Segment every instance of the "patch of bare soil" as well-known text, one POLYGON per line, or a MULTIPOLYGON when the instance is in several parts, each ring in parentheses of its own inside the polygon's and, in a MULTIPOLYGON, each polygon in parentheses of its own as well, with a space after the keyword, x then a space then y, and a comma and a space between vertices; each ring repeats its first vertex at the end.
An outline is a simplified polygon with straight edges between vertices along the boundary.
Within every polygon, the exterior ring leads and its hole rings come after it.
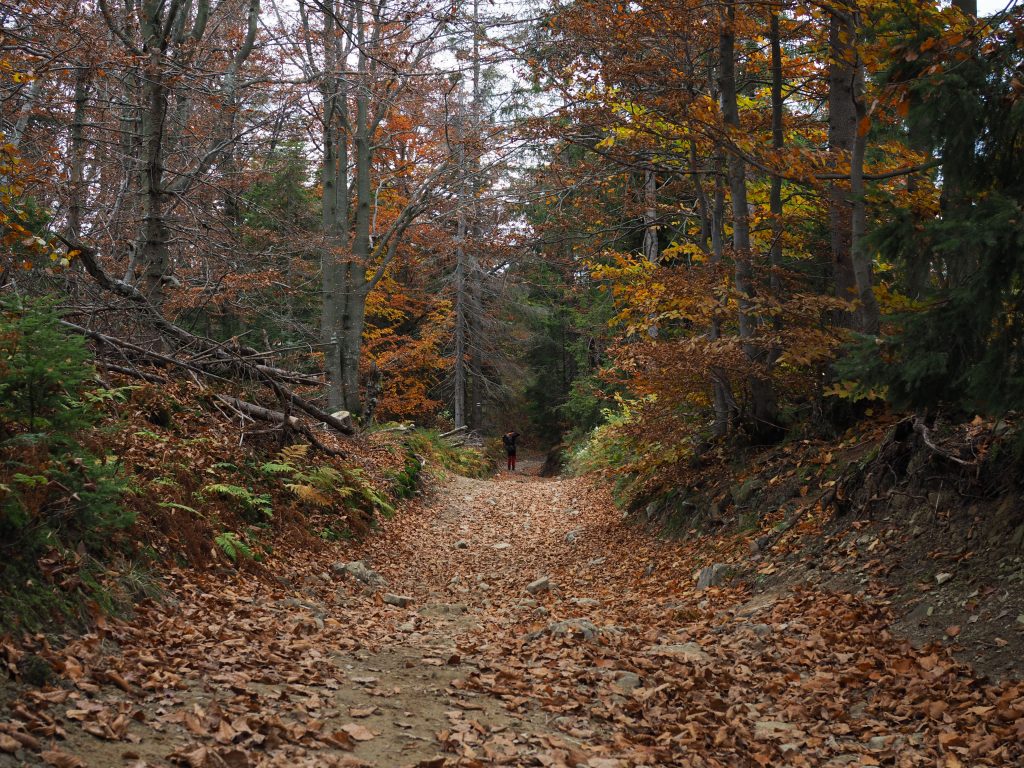
POLYGON ((446 766, 527 765, 620 768, 647 766, 1010 766, 1024 761, 1024 686, 1012 680, 989 682, 955 659, 947 646, 916 647, 889 630, 894 617, 887 607, 854 592, 807 585, 758 597, 747 584, 697 589, 693 572, 716 557, 709 540, 671 541, 656 538, 624 520, 592 479, 540 479, 527 473, 502 473, 492 480, 450 479, 441 491, 403 511, 354 551, 328 544, 317 552, 296 552, 274 564, 279 579, 268 583, 234 574, 171 576, 175 605, 143 606, 132 624, 114 624, 48 655, 62 677, 59 687, 17 690, 0 725, 0 765, 117 766, 446 766))
POLYGON ((761 580, 763 586, 775 590, 781 584, 806 583, 832 591, 847 591, 887 608, 893 615, 892 629, 920 648, 934 643, 971 665, 979 673, 995 679, 1022 677, 1024 666, 1024 549, 1013 539, 1013 527, 1005 523, 1019 501, 1010 496, 996 502, 970 503, 951 493, 935 493, 897 503, 899 507, 866 517, 852 515, 836 519, 822 538, 803 542, 804 547, 781 559, 775 576, 761 580), (917 502, 907 510, 907 502, 917 502))

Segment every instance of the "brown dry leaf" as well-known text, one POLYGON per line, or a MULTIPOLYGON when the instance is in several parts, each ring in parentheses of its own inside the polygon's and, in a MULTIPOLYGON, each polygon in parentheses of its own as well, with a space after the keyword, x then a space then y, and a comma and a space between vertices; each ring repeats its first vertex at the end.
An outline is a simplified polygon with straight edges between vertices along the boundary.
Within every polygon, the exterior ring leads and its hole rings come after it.
POLYGON ((21 748, 21 744, 12 737, 5 733, 0 733, 0 751, 12 754, 21 748))
POLYGON ((40 756, 45 763, 56 768, 88 768, 87 764, 81 759, 75 756, 57 749, 50 749, 42 752, 40 756))
POLYGON ((225 745, 232 743, 238 734, 236 730, 225 720, 221 720, 214 735, 214 739, 219 743, 225 745))
POLYGON ((219 756, 224 763, 229 768, 249 768, 252 764, 247 753, 238 748, 220 752, 219 756))
POLYGON ((342 726, 341 730, 351 736, 354 740, 362 742, 371 740, 375 738, 379 735, 362 725, 355 723, 350 723, 342 726))
POLYGON ((220 761, 216 753, 207 747, 191 745, 180 751, 172 754, 168 758, 171 762, 177 765, 187 766, 187 768, 219 768, 220 761))
POLYGON ((945 628, 945 633, 948 637, 953 638, 957 637, 961 632, 961 627, 958 625, 953 625, 945 628))
POLYGON ((350 707, 348 711, 351 717, 359 718, 363 718, 371 716, 379 712, 379 708, 375 706, 371 706, 367 707, 350 707))
POLYGON ((336 731, 332 733, 319 736, 321 741, 336 748, 348 751, 354 749, 356 744, 355 740, 346 731, 336 731))

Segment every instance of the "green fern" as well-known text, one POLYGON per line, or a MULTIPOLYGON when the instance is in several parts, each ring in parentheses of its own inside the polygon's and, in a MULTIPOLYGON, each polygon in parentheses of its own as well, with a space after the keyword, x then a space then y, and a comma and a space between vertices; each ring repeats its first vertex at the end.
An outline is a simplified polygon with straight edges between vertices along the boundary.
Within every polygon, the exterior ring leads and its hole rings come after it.
POLYGON ((247 543, 240 539, 237 534, 231 531, 225 531, 214 538, 214 542, 224 553, 232 561, 237 562, 240 556, 243 559, 254 559, 254 553, 247 543))
POLYGON ((255 494, 247 488, 230 484, 218 483, 205 485, 202 490, 203 494, 219 496, 236 500, 248 511, 258 513, 269 519, 273 517, 272 500, 269 494, 255 494))
POLYGON ((290 473, 294 473, 296 471, 296 467, 290 464, 272 461, 263 464, 260 469, 264 474, 273 475, 290 473))

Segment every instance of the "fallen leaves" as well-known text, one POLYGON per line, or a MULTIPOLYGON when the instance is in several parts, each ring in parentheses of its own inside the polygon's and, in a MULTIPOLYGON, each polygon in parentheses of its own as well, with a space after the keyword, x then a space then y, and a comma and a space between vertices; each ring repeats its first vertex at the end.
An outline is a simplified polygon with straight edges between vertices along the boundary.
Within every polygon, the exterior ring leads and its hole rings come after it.
POLYGON ((357 742, 369 741, 375 738, 378 734, 363 726, 355 723, 350 723, 342 726, 341 730, 349 736, 353 740, 357 742))
POLYGON ((57 749, 44 750, 40 755, 41 759, 48 765, 58 768, 87 768, 87 764, 82 760, 75 756, 57 749))
MULTIPOLYGON (((161 758, 188 768, 529 765, 582 768, 868 765, 922 766, 1009 765, 1024 761, 1024 688, 978 681, 940 645, 915 649, 890 633, 887 610, 853 595, 805 589, 754 599, 742 583, 698 593, 691 574, 708 563, 707 540, 662 541, 624 523, 603 492, 584 480, 540 481, 516 477, 487 482, 453 479, 448 496, 402 512, 347 559, 366 557, 410 603, 400 611, 325 567, 325 549, 292 552, 275 579, 240 574, 230 579, 179 571, 168 576, 178 606, 142 605, 136 623, 106 628, 119 650, 113 655, 98 636, 79 638, 58 651, 40 650, 70 686, 24 692, 0 723, 0 753, 36 752, 53 766, 84 766, 92 743, 168 740, 161 758), (407 650, 391 667, 374 661, 383 649, 407 650), (524 592, 540 572, 549 576, 550 589, 524 592), (426 712, 414 702, 433 702, 426 712)), ((0 645, 4 660, 20 652, 0 645)))

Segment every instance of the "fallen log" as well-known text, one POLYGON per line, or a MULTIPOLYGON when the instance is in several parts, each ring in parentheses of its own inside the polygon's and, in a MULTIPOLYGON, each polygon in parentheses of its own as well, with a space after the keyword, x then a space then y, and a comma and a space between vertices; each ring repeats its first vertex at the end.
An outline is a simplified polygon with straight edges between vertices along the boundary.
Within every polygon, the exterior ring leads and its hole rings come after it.
POLYGON ((397 425, 374 430, 374 434, 380 434, 397 432, 402 433, 413 430, 416 427, 412 424, 401 424, 397 425))
MULTIPOLYGON (((195 335, 167 320, 138 289, 107 274, 97 260, 95 250, 82 244, 72 242, 58 235, 59 239, 69 248, 79 251, 78 257, 88 274, 103 288, 129 300, 143 311, 154 327, 183 346, 196 349, 199 353, 211 357, 210 362, 199 365, 160 355, 167 362, 222 379, 206 369, 208 365, 224 365, 239 374, 255 381, 261 381, 271 388, 280 401, 289 403, 309 416, 343 434, 350 435, 356 433, 354 427, 334 417, 293 392, 282 384, 283 377, 275 373, 273 367, 247 361, 246 356, 261 355, 257 350, 235 343, 236 351, 232 352, 221 343, 195 335)), ((131 346, 154 357, 160 354, 143 350, 135 345, 131 346)), ((118 340, 122 346, 131 343, 118 340)))
POLYGON ((224 381, 228 380, 192 364, 139 346, 133 343, 83 327, 65 320, 60 320, 61 325, 71 330, 101 343, 123 351, 130 351, 158 365, 170 365, 184 368, 199 374, 224 381))
POLYGON ((165 377, 131 368, 110 363, 106 361, 100 361, 99 366, 105 370, 140 379, 147 382, 157 384, 165 384, 169 382, 165 377))
POLYGON ((344 452, 325 445, 299 418, 226 395, 216 394, 213 398, 236 411, 257 420, 273 423, 301 434, 318 450, 326 454, 344 459, 348 456, 344 452))

